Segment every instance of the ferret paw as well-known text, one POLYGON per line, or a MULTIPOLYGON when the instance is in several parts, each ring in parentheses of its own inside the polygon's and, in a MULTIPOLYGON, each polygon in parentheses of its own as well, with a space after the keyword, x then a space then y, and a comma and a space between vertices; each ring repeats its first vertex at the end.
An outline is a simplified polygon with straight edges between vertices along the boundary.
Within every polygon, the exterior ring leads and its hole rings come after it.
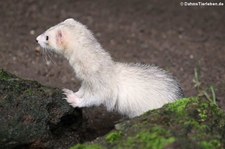
POLYGON ((68 89, 63 89, 64 94, 63 92, 63 94, 67 96, 63 99, 66 99, 69 104, 74 107, 80 107, 81 105, 81 98, 77 97, 77 95, 72 91, 68 89))

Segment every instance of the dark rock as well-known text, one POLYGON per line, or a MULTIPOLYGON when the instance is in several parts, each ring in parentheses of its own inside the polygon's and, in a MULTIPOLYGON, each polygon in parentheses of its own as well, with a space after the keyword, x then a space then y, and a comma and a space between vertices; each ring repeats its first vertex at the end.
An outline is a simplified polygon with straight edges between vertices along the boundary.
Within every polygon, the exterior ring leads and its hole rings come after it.
POLYGON ((79 109, 73 109, 63 98, 62 90, 43 86, 37 82, 25 80, 21 79, 2 70, 0 70, 0 148, 8 149, 35 148, 67 148, 73 144, 80 142, 80 136, 81 130, 84 124, 82 121, 82 111, 79 109))

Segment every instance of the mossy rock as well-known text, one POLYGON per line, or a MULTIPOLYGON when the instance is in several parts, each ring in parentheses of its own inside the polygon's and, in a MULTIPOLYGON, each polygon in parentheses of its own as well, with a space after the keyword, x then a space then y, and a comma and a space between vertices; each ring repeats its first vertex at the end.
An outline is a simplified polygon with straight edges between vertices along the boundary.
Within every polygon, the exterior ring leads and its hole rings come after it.
MULTIPOLYGON (((165 149, 169 148, 178 149, 220 149, 225 148, 225 113, 216 105, 202 98, 193 97, 180 100, 174 103, 168 104, 159 109, 153 110, 146 113, 139 117, 125 121, 116 125, 114 130, 108 133, 108 134, 93 141, 82 144, 78 144, 72 147, 72 149, 134 149, 138 148, 149 149, 165 149)), ((1 125, 0 130, 0 148, 67 148, 73 144, 80 143, 78 131, 82 129, 82 123, 81 111, 70 107, 63 98, 61 90, 44 86, 35 81, 23 80, 0 69, 0 121, 1 125)))
POLYGON ((78 131, 73 131, 81 129, 82 121, 82 114, 80 110, 72 108, 66 101, 62 99, 63 97, 62 91, 59 89, 47 87, 42 85, 35 81, 24 80, 17 77, 2 70, 0 70, 0 148, 10 149, 13 148, 62 148, 67 147, 71 145, 80 141, 78 131))
POLYGON ((203 99, 195 97, 191 98, 182 99, 173 103, 168 104, 159 109, 154 110, 150 111, 139 117, 117 124, 115 130, 114 130, 105 136, 88 143, 75 145, 72 149, 117 149, 134 149, 138 148, 149 149, 165 149, 169 148, 178 149, 221 149, 225 147, 225 115, 224 111, 212 103, 203 99))

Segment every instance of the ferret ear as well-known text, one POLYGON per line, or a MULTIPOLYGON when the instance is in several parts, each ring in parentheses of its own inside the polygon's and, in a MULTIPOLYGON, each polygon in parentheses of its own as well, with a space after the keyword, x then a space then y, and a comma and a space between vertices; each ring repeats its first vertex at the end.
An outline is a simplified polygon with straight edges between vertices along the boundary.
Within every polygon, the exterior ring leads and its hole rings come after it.
POLYGON ((56 41, 57 45, 62 46, 63 44, 63 37, 64 39, 62 30, 58 30, 56 34, 56 41))
POLYGON ((72 24, 76 21, 72 18, 69 18, 65 20, 64 23, 71 24, 72 24))

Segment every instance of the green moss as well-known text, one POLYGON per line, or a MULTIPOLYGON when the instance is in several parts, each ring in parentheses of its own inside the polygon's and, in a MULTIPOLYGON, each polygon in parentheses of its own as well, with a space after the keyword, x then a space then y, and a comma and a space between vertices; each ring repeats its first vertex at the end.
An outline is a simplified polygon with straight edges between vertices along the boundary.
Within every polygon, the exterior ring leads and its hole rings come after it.
POLYGON ((207 110, 205 109, 199 109, 197 110, 199 113, 200 121, 205 121, 206 120, 208 116, 207 115, 207 110))
POLYGON ((200 146, 204 149, 220 149, 221 148, 221 144, 220 141, 216 140, 213 140, 209 141, 202 141, 200 144, 200 146))
POLYGON ((185 98, 169 104, 159 109, 149 111, 143 115, 139 117, 129 120, 120 124, 115 127, 118 129, 112 132, 105 137, 93 142, 93 143, 100 144, 105 148, 116 149, 135 149, 139 148, 154 149, 159 149, 172 148, 177 149, 181 147, 184 148, 196 148, 209 149, 213 148, 217 149, 225 147, 224 137, 225 131, 225 116, 224 111, 219 108, 214 104, 203 98, 191 97, 193 98, 185 98))
POLYGON ((27 95, 32 96, 34 94, 32 89, 27 89, 25 92, 27 95))
POLYGON ((114 143, 119 139, 121 138, 122 134, 122 132, 120 131, 116 131, 118 132, 113 132, 109 133, 106 137, 106 141, 109 143, 114 143))
POLYGON ((11 78, 11 76, 7 73, 4 71, 0 69, 0 80, 7 80, 11 78))
POLYGON ((201 124, 197 121, 193 119, 188 120, 190 121, 185 121, 184 123, 184 127, 187 128, 192 128, 197 130, 203 132, 209 129, 207 125, 201 124))
POLYGON ((93 145, 79 144, 78 144, 74 146, 69 149, 104 149, 99 145, 93 144, 93 145))
POLYGON ((188 98, 183 98, 185 99, 181 99, 173 103, 167 105, 166 110, 173 112, 175 112, 177 114, 182 116, 183 115, 186 113, 185 110, 185 109, 189 103, 193 100, 198 100, 195 98, 190 98, 192 99, 188 98))
POLYGON ((160 134, 163 132, 158 131, 157 129, 156 132, 150 132, 152 133, 147 132, 143 132, 139 134, 138 133, 137 139, 141 140, 139 141, 145 144, 146 148, 158 149, 161 149, 165 147, 165 146, 174 142, 175 140, 175 138, 174 137, 170 137, 168 138, 162 136, 165 134, 160 134))
POLYGON ((199 115, 201 119, 201 121, 205 121, 207 118, 206 110, 202 110, 204 111, 200 111, 199 115))
POLYGON ((162 128, 158 126, 156 126, 147 131, 143 131, 139 133, 134 137, 129 137, 124 146, 120 147, 123 148, 143 148, 158 149, 162 149, 176 141, 174 137, 171 137, 171 135, 169 131, 162 128))

